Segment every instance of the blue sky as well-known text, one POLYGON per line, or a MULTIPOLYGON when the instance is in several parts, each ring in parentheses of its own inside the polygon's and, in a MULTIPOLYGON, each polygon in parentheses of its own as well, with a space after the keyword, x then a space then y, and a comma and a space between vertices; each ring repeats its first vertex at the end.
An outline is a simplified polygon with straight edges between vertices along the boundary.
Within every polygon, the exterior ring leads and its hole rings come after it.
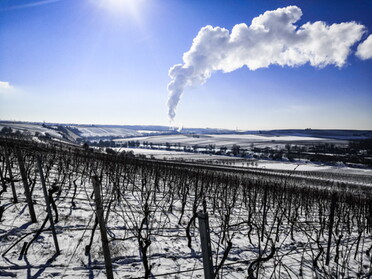
POLYGON ((372 31, 372 2, 367 0, 349 1, 309 1, 179 0, 72 0, 49 1, 1 0, 0 5, 0 120, 39 121, 73 123, 169 125, 167 101, 168 95, 167 86, 171 80, 167 72, 176 64, 183 64, 183 54, 189 50, 200 29, 207 25, 224 27, 230 31, 236 24, 245 23, 249 26, 254 18, 268 11, 293 5, 301 9, 303 15, 296 23, 299 27, 307 22, 323 21, 328 24, 356 21, 365 27, 362 38, 350 48, 351 53, 341 68, 331 64, 322 68, 306 64, 294 67, 273 65, 252 70, 244 66, 228 73, 215 71, 205 83, 185 88, 176 109, 176 116, 172 125, 188 127, 209 127, 239 129, 322 128, 345 129, 372 129, 372 59, 360 59, 355 54, 358 44, 364 41, 372 31))

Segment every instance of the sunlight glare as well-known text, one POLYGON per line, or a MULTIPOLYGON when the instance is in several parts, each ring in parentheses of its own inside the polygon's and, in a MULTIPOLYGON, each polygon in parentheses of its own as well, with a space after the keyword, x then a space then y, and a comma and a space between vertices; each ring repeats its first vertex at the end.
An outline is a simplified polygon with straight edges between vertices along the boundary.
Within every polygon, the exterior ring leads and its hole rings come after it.
POLYGON ((100 5, 101 7, 106 9, 113 13, 122 14, 128 14, 134 17, 134 18, 138 18, 139 14, 139 10, 142 4, 143 0, 99 0, 100 5))

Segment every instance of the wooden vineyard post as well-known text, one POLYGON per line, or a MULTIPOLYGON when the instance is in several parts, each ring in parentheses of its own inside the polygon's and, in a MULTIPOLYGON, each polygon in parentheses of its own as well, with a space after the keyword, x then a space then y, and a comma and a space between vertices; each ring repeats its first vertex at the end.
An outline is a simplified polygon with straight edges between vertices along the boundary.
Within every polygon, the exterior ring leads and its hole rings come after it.
POLYGON ((2 185, 3 190, 7 191, 4 189, 8 188, 6 186, 6 183, 3 176, 3 171, 0 165, 0 177, 2 185))
POLYGON ((92 177, 92 178, 95 200, 96 211, 96 215, 100 229, 103 250, 106 270, 106 274, 108 279, 114 279, 113 275, 111 257, 110 253, 109 246, 104 218, 102 201, 101 198, 100 183, 99 179, 97 175, 96 175, 92 177))
POLYGON ((56 254, 59 255, 60 253, 59 245, 58 244, 58 240, 56 234, 53 218, 52 212, 51 210, 49 198, 46 187, 45 180, 42 167, 42 162, 40 157, 38 155, 37 159, 37 163, 39 172, 44 195, 47 208, 47 212, 50 223, 51 228, 53 236, 53 238, 56 250, 56 254))
POLYGON ((9 155, 6 148, 4 150, 6 166, 9 172, 9 176, 12 190, 13 198, 13 203, 18 203, 18 200, 14 183, 14 181, 11 166, 9 158, 9 155))
POLYGON ((16 150, 21 175, 23 183, 25 193, 27 202, 28 203, 29 211, 31 217, 31 221, 34 223, 37 222, 37 221, 33 205, 31 194, 29 187, 28 181, 27 180, 26 171, 24 165, 24 164, 21 153, 19 149, 16 150))
POLYGON ((208 213, 200 211, 197 214, 199 222, 199 228, 201 241, 202 253, 203 261, 204 273, 205 279, 214 279, 214 275, 211 248, 210 233, 208 215, 208 213))
POLYGON ((328 230, 329 228, 328 235, 327 251, 326 256, 326 264, 328 267, 330 260, 330 252, 332 240, 332 234, 334 222, 334 217, 337 199, 337 194, 335 193, 333 193, 331 203, 330 212, 328 230))

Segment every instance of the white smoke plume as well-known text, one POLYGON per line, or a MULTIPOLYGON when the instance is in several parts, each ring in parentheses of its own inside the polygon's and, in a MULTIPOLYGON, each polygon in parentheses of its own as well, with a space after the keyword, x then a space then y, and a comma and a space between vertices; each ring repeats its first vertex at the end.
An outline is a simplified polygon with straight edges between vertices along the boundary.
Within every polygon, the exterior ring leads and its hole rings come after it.
POLYGON ((341 67, 344 65, 353 45, 360 40, 365 31, 365 27, 355 22, 347 22, 329 25, 321 21, 305 24, 301 26, 294 25, 302 16, 302 10, 296 6, 290 6, 272 11, 268 11, 253 19, 250 27, 243 23, 235 25, 231 31, 224 28, 208 26, 203 27, 194 39, 190 50, 183 55, 183 64, 176 64, 168 72, 172 80, 168 85, 169 96, 168 101, 168 116, 172 121, 176 114, 176 109, 185 88, 205 83, 214 71, 230 72, 245 66, 252 70, 268 67, 273 64, 293 67, 303 65, 307 63, 315 67, 324 67, 331 64, 341 67))
POLYGON ((357 51, 356 54, 360 59, 364 60, 371 59, 372 57, 372 35, 369 35, 369 36, 365 41, 358 45, 357 51))

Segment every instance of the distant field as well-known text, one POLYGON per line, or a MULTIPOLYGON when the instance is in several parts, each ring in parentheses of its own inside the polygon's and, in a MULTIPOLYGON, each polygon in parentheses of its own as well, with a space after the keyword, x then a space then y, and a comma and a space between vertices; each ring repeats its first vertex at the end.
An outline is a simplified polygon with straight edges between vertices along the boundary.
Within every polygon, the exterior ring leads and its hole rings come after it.
POLYGON ((83 137, 114 137, 121 136, 119 137, 126 136, 139 136, 142 134, 141 133, 134 130, 132 130, 124 128, 109 127, 89 126, 73 126, 73 127, 78 129, 81 133, 82 138, 83 137))
POLYGON ((13 129, 14 131, 27 132, 31 134, 39 133, 43 135, 47 133, 54 137, 58 138, 62 138, 62 135, 60 134, 56 131, 46 128, 41 125, 39 125, 28 123, 10 123, 12 124, 6 123, 1 123, 0 121, 0 130, 4 128, 5 127, 9 127, 13 129))
POLYGON ((214 135, 210 134, 198 135, 186 135, 180 134, 178 135, 168 135, 154 136, 140 137, 121 139, 115 139, 114 141, 119 144, 126 143, 130 141, 150 142, 154 144, 163 144, 167 143, 172 144, 180 144, 183 146, 191 146, 195 145, 202 146, 207 146, 211 144, 215 145, 218 148, 223 146, 230 147, 235 144, 239 145, 242 148, 250 148, 252 145, 261 147, 288 144, 288 143, 302 145, 318 143, 347 144, 347 141, 343 140, 314 137, 304 136, 284 136, 262 135, 238 134, 234 134, 214 135))
POLYGON ((320 171, 338 173, 361 174, 372 175, 372 169, 354 168, 346 167, 341 165, 339 166, 334 166, 322 164, 318 164, 304 161, 300 162, 277 161, 271 160, 251 160, 237 157, 205 154, 176 151, 159 150, 155 149, 131 148, 115 148, 116 151, 132 152, 136 155, 140 154, 157 159, 176 160, 182 160, 190 162, 202 162, 215 164, 228 165, 238 167, 250 167, 280 170, 292 170, 296 169, 298 171, 320 171))
MULTIPOLYGON (((266 158, 261 157, 261 151, 252 151, 256 147, 261 150, 266 147, 273 151, 285 150, 285 145, 312 148, 316 145, 327 144, 347 148, 350 139, 372 138, 372 131, 344 130, 282 130, 241 132, 213 129, 183 129, 181 134, 171 130, 167 127, 155 126, 86 125, 47 123, 36 123, 0 121, 0 130, 6 127, 10 127, 12 131, 30 135, 48 136, 57 141, 63 140, 67 142, 81 143, 86 142, 90 145, 103 141, 114 141, 118 147, 129 142, 139 142, 142 149, 125 149, 131 150, 136 154, 143 154, 159 159, 197 161, 203 161, 216 164, 232 164, 236 166, 251 166, 260 168, 281 169, 291 170, 297 167, 300 170, 317 170, 338 171, 342 165, 344 171, 350 171, 337 160, 333 162, 332 167, 325 164, 317 164, 309 163, 309 158, 298 157, 290 163, 285 155, 283 160, 266 160, 269 154, 264 154, 266 158), (184 152, 184 148, 194 152, 197 147, 197 151, 213 153, 219 151, 221 147, 225 147, 228 151, 232 149, 233 145, 237 145, 243 150, 247 150, 247 156, 226 156, 184 152), (142 147, 150 147, 150 144, 164 150, 150 149, 145 149, 142 147), (257 160, 252 161, 253 155, 257 160)), ((356 169, 351 172, 364 172, 360 169, 356 169)), ((341 162, 349 162, 340 158, 341 162)), ((336 154, 327 154, 332 157, 336 154)), ((367 172, 371 169, 365 168, 367 172)))

